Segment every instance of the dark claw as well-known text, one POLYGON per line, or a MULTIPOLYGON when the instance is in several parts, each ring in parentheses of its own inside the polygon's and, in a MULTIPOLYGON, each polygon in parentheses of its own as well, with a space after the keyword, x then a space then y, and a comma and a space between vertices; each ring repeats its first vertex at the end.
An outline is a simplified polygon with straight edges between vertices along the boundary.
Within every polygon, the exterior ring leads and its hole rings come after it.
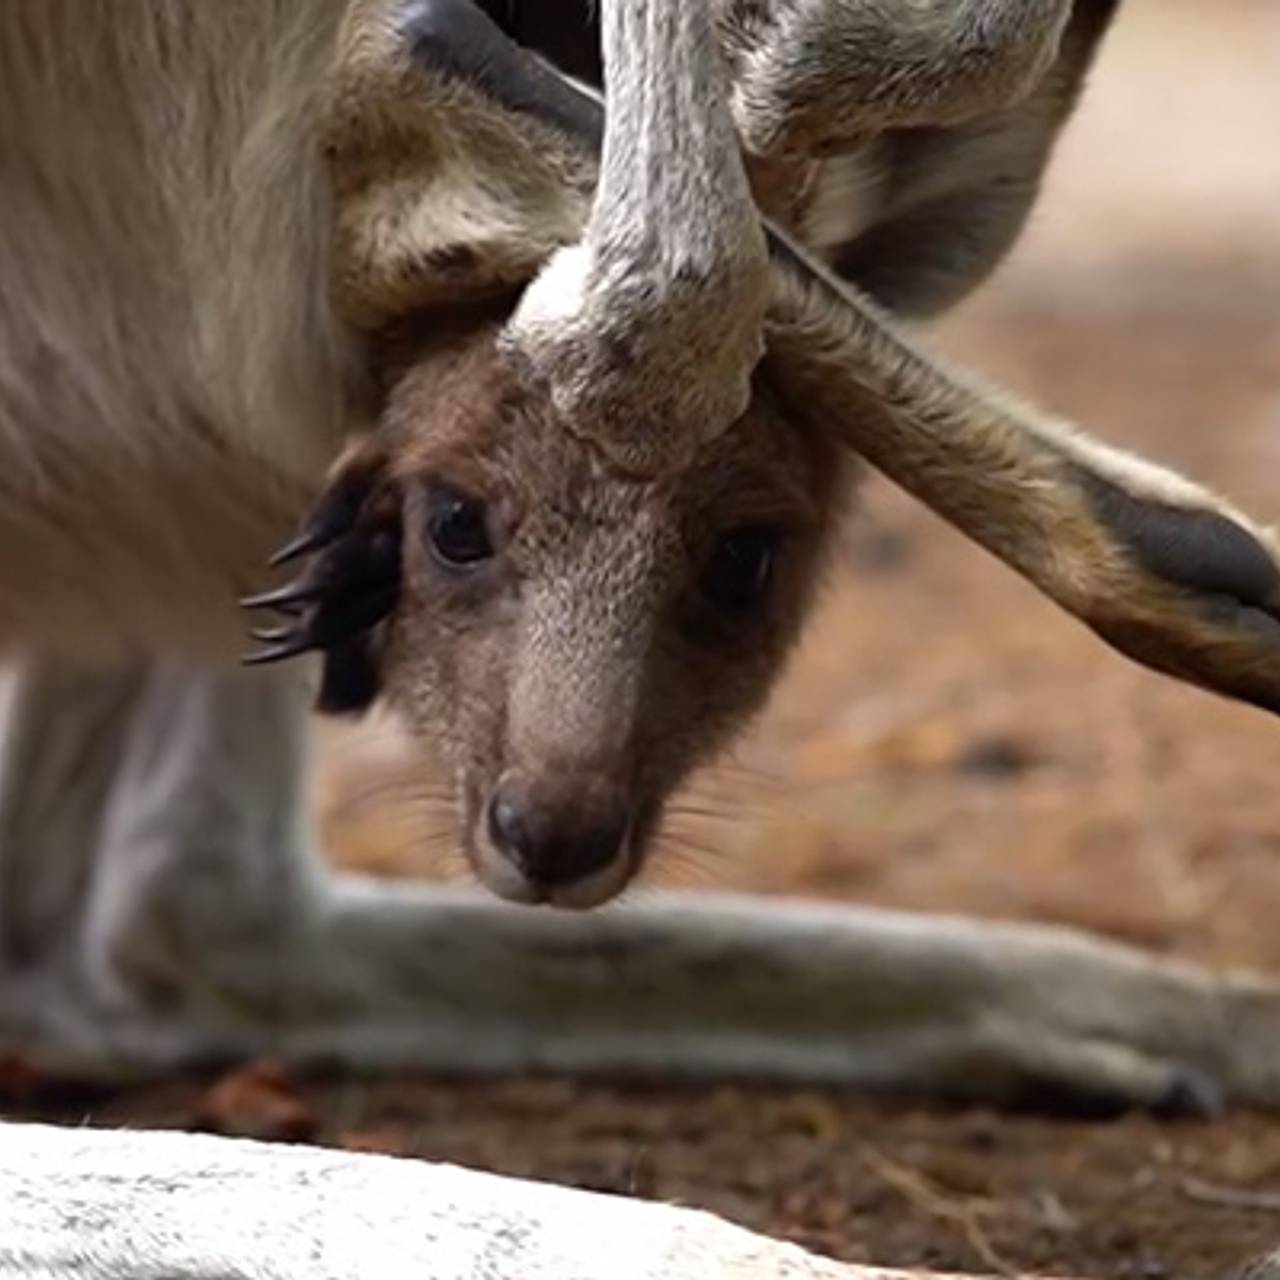
POLYGON ((1226 1100, 1222 1087, 1208 1075, 1193 1068, 1180 1068, 1173 1071, 1165 1093, 1154 1101, 1151 1112, 1160 1119, 1218 1119, 1226 1112, 1226 1100))
POLYGON ((318 509, 300 534, 275 552, 268 560, 269 567, 278 567, 303 555, 310 554, 326 549, 343 538, 354 529, 358 513, 347 509, 352 500, 348 495, 339 495, 325 503, 318 509))
POLYGON ((401 569, 398 506, 393 490, 379 487, 385 458, 380 451, 352 452, 306 520, 302 531, 269 559, 273 567, 306 555, 315 557, 290 584, 245 598, 239 603, 248 610, 273 610, 284 616, 284 625, 254 629, 250 634, 265 647, 243 656, 243 664, 251 666, 280 662, 310 651, 322 650, 326 657, 321 703, 340 711, 364 708, 377 694, 377 665, 374 642, 368 633, 393 612, 398 601, 401 569))
POLYGON ((244 666, 259 666, 287 660, 316 648, 314 643, 306 633, 295 636, 287 642, 244 655, 241 660, 244 666))
POLYGON ((309 650, 324 649, 346 642, 377 624, 393 611, 399 593, 395 587, 369 592, 353 599, 321 604, 295 625, 266 629, 253 629, 250 634, 269 648, 245 657, 248 666, 279 661, 309 650))
POLYGON ((357 467, 335 479, 309 516, 302 531, 271 557, 268 563, 272 567, 277 567, 302 555, 317 551, 336 541, 353 529, 369 494, 371 473, 367 467, 357 467))
POLYGON ((283 626, 282 627, 265 629, 257 628, 249 630, 252 638, 265 644, 279 644, 299 633, 299 628, 283 626))
POLYGON ((274 590, 243 598, 239 602, 241 607, 249 610, 266 609, 295 614, 299 612, 303 606, 313 603, 320 597, 322 591, 316 586, 300 580, 274 590))
POLYGON ((304 555, 320 549, 339 535, 331 535, 317 529, 307 529, 275 552, 267 562, 269 567, 275 568, 304 555))

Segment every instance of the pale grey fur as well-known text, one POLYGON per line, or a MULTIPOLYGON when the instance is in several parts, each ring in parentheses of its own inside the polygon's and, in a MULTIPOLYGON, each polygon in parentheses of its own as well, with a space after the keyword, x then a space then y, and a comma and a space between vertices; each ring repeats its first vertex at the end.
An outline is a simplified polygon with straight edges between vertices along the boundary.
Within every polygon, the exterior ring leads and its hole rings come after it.
MULTIPOLYGON (((763 244, 739 154, 739 141, 755 155, 832 150, 854 152, 817 173, 810 227, 817 247, 854 238, 859 202, 847 198, 848 185, 903 182, 875 152, 873 137, 884 128, 963 123, 1017 103, 1052 66, 1071 0, 974 0, 958 5, 869 4, 862 0, 782 0, 770 6, 723 0, 715 4, 725 58, 732 70, 732 119, 721 99, 722 73, 704 8, 669 0, 603 5, 603 59, 611 97, 597 199, 581 242, 556 253, 526 292, 510 328, 509 342, 547 387, 568 429, 588 437, 630 470, 675 469, 740 415, 750 399, 749 380, 764 346, 761 330, 767 296, 763 244), (839 220, 823 198, 842 187, 839 220)), ((920 175, 895 197, 899 204, 922 199, 912 186, 946 192, 945 162, 938 156, 937 173, 920 175)), ((983 166, 977 138, 962 153, 971 170, 983 166)), ((989 220, 994 243, 1004 246, 998 207, 989 220)), ((1005 153, 1017 144, 1002 136, 995 150, 1005 153)))
POLYGON ((907 1273, 835 1263, 690 1209, 507 1179, 470 1170, 394 1159, 175 1134, 98 1133, 18 1126, 5 1128, 0 1149, 0 1276, 5 1280, 375 1280, 748 1280, 908 1280, 907 1273))
MULTIPOLYGON (((0 1145, 0 1280, 316 1280, 474 1280, 784 1280, 948 1280, 943 1275, 837 1262, 761 1236, 694 1209, 505 1178, 467 1169, 377 1156, 179 1134, 72 1130, 6 1125, 0 1145)), ((1275 1257, 1243 1269, 1233 1280, 1273 1280, 1278 1264, 1275 1257)))
POLYGON ((725 97, 726 83, 707 8, 684 0, 619 0, 602 5, 603 55, 610 97, 597 195, 581 243, 558 251, 526 291, 509 329, 508 341, 547 385, 566 427, 595 441, 624 466, 644 472, 675 470, 743 414, 750 400, 752 375, 763 350, 763 322, 768 293, 768 267, 764 239, 725 97))
POLYGON ((884 129, 960 122, 1018 102, 1036 85, 1056 56, 1059 38, 1072 10, 1072 0, 919 0, 904 4, 877 0, 783 0, 773 5, 754 5, 751 0, 716 0, 725 16, 727 51, 734 69, 733 104, 748 149, 764 154, 796 149, 819 152, 847 150, 884 129))
POLYGON ((309 146, 343 0, 232 0, 220 5, 112 4, 45 0, 4 6, 0 19, 0 141, 4 172, 0 220, 0 543, 11 550, 0 556, 0 652, 21 648, 73 650, 80 657, 172 649, 225 661, 242 643, 234 601, 254 585, 256 565, 297 519, 350 426, 349 345, 327 302, 328 195, 319 146, 309 146))

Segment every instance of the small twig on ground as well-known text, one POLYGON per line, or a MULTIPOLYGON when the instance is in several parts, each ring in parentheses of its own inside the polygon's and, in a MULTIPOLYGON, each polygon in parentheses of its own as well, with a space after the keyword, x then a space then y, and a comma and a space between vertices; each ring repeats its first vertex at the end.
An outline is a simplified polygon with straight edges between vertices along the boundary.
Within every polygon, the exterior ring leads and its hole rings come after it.
POLYGON ((1185 1177, 1180 1182, 1180 1189, 1187 1198, 1196 1202, 1211 1205, 1260 1212, 1280 1214, 1280 1193, 1275 1192, 1253 1191, 1211 1184, 1192 1177, 1185 1177))
POLYGON ((982 1216, 992 1216, 1000 1213, 1000 1206, 994 1201, 973 1199, 962 1202, 946 1195, 922 1174, 899 1164, 868 1145, 862 1144, 861 1155, 870 1170, 921 1210, 937 1220, 951 1223, 959 1227, 966 1240, 985 1266, 1005 1277, 1015 1277, 1020 1273, 994 1249, 979 1220, 982 1216))

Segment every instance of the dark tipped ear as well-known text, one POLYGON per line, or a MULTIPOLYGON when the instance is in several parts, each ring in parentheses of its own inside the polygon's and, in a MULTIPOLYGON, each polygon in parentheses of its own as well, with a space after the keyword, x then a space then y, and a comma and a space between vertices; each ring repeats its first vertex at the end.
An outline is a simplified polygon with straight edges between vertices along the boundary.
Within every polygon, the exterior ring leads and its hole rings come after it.
POLYGON ((389 475, 387 455, 380 442, 368 438, 351 445, 331 473, 330 481, 298 535, 271 559, 274 566, 306 556, 306 566, 293 583, 242 601, 245 608, 274 610, 285 619, 279 627, 251 633, 266 646, 244 660, 251 666, 281 661, 306 652, 319 651, 324 659, 317 709, 330 714, 361 713, 375 701, 381 688, 380 668, 387 623, 399 600, 401 581, 401 524, 399 491, 389 475))
POLYGON ((1212 679, 1205 679, 1203 656, 1208 644, 1171 644, 1167 628, 1125 619, 1094 621, 1094 629, 1113 646, 1152 667, 1279 713, 1274 655, 1270 662, 1259 661, 1258 654, 1280 650, 1280 569, 1273 553, 1254 533, 1219 511, 1183 507, 1130 493, 1103 477, 1081 471, 1075 474, 1102 528, 1153 578, 1188 595, 1203 616, 1202 631, 1207 636, 1210 627, 1235 638, 1232 661, 1220 664, 1212 679))
POLYGON ((1073 467, 1074 477, 1088 495, 1096 517, 1145 570, 1171 585, 1210 599, 1234 600, 1242 608, 1274 612, 1280 608, 1280 570, 1272 554, 1254 534, 1223 513, 1209 509, 1184 507, 1131 493, 1101 475, 1073 467))

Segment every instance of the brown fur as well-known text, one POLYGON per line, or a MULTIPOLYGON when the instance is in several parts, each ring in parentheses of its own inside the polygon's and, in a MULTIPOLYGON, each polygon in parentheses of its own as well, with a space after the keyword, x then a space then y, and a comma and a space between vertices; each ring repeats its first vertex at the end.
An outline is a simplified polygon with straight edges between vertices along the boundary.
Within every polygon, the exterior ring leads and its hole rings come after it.
POLYGON ((530 395, 493 349, 491 327, 429 340, 389 397, 385 428, 398 447, 393 472, 404 501, 405 590, 389 641, 390 690, 459 782, 464 848, 482 866, 487 859, 482 806, 502 776, 520 775, 550 808, 571 808, 592 785, 624 794, 634 811, 633 875, 670 788, 718 747, 763 702, 805 616, 829 534, 847 489, 845 456, 828 432, 788 423, 767 385, 760 384, 750 413, 700 453, 690 468, 654 479, 632 479, 562 427, 540 398, 530 395), (761 522, 786 530, 773 588, 760 610, 728 620, 698 594, 697 579, 720 533, 761 522), (435 565, 426 549, 422 495, 437 481, 487 500, 495 522, 499 557, 475 576, 458 580, 435 565))

